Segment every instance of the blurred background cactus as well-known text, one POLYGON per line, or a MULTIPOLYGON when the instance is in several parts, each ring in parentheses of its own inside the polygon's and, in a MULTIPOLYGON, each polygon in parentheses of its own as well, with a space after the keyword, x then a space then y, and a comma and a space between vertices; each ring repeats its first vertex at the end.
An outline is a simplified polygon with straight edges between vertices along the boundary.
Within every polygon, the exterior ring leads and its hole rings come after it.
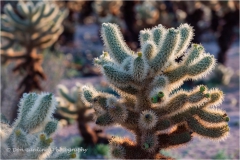
POLYGON ((19 96, 26 92, 27 93, 34 90, 42 90, 42 88, 39 81, 47 79, 41 66, 42 62, 42 56, 38 53, 43 49, 49 47, 56 41, 63 30, 61 24, 63 20, 67 14, 67 10, 62 11, 55 5, 51 3, 43 2, 39 2, 35 5, 31 2, 24 3, 22 0, 17 5, 16 11, 10 4, 5 5, 4 10, 5 14, 1 16, 1 34, 2 38, 1 51, 1 55, 2 63, 5 63, 9 61, 15 60, 17 63, 13 71, 18 73, 24 77, 20 83, 18 87, 19 96), (21 47, 20 51, 15 49, 14 44, 16 44, 21 47))
POLYGON ((142 1, 142 3, 137 4, 135 7, 136 12, 137 16, 137 21, 138 21, 137 25, 141 27, 140 28, 144 27, 145 28, 152 26, 152 25, 156 24, 156 23, 159 18, 159 14, 156 7, 155 7, 153 2, 151 1, 142 1))
POLYGON ((58 159, 66 159, 75 158, 76 154, 73 152, 57 152, 52 150, 53 148, 52 141, 54 140, 50 137, 57 129, 58 124, 56 120, 51 117, 56 108, 56 102, 55 98, 52 94, 46 93, 39 94, 33 93, 24 94, 22 98, 19 103, 18 117, 13 124, 9 124, 8 120, 1 114, 1 129, 0 133, 1 139, 1 158, 6 159, 19 159, 17 158, 26 159, 45 159, 49 158, 58 159))
POLYGON ((92 127, 89 123, 93 121, 93 116, 94 116, 93 112, 93 108, 89 105, 85 105, 81 97, 82 91, 81 92, 82 86, 82 85, 78 83, 71 89, 70 93, 69 90, 63 85, 59 85, 58 88, 58 93, 60 96, 56 98, 58 102, 57 113, 64 118, 69 120, 72 119, 77 121, 78 125, 79 132, 83 138, 83 140, 81 144, 79 144, 79 146, 92 147, 97 144, 108 144, 109 137, 103 133, 102 134, 102 130, 98 127, 96 126, 92 127))
POLYGON ((93 62, 101 67, 105 76, 112 86, 122 96, 119 98, 113 95, 96 91, 93 87, 84 86, 83 91, 86 105, 93 105, 96 115, 96 124, 104 126, 112 125, 116 123, 121 125, 135 134, 135 142, 129 139, 116 137, 111 139, 110 143, 111 147, 111 153, 114 158, 129 159, 154 159, 170 158, 163 155, 158 152, 163 149, 167 149, 183 145, 192 140, 193 136, 198 136, 208 138, 212 140, 220 140, 226 138, 230 130, 228 126, 229 117, 227 116, 226 112, 219 109, 211 109, 212 106, 217 106, 222 103, 223 97, 222 91, 215 89, 209 89, 205 86, 201 85, 190 91, 178 90, 184 81, 190 78, 196 80, 206 76, 215 67, 215 61, 214 57, 206 53, 201 45, 196 44, 192 44, 191 48, 185 53, 193 37, 193 31, 192 27, 186 24, 180 26, 176 29, 172 28, 168 29, 160 25, 151 29, 142 30, 139 37, 141 45, 141 50, 136 53, 127 47, 118 28, 115 24, 107 23, 102 24, 102 36, 107 51, 93 62), (184 55, 181 62, 176 62, 177 57, 184 55))
POLYGON ((105 22, 115 23, 121 26, 122 29, 126 28, 125 27, 122 19, 121 18, 121 9, 123 2, 119 0, 117 1, 107 1, 101 0, 99 1, 94 1, 94 3, 92 5, 96 18, 96 19, 100 25, 101 24, 105 22))
POLYGON ((221 64, 218 64, 215 69, 213 73, 213 75, 210 79, 210 81, 213 81, 211 82, 219 84, 228 85, 230 83, 231 77, 232 77, 234 72, 233 71, 232 69, 221 64))
MULTIPOLYGON (((7 116, 7 117, 11 122, 16 118, 17 108, 16 109, 19 100, 19 96, 16 92, 16 88, 17 88, 21 80, 21 76, 14 74, 9 74, 15 66, 14 67, 14 63, 10 63, 7 65, 2 65, 1 68, 1 113, 2 113, 7 116)), ((57 85, 59 84, 62 78, 63 78, 67 71, 65 67, 66 60, 66 56, 61 53, 52 52, 48 50, 44 50, 42 56, 43 54, 43 68, 44 72, 48 78, 44 81, 40 81, 40 84, 43 88, 43 90, 49 92, 54 93, 56 90, 57 85)))

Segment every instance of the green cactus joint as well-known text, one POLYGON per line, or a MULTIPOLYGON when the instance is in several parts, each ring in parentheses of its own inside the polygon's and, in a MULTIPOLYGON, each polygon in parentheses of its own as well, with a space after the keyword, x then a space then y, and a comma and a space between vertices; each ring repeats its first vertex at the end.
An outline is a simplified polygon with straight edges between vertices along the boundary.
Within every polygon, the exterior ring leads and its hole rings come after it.
POLYGON ((203 86, 200 87, 200 92, 204 93, 202 92, 204 92, 206 88, 203 86))
POLYGON ((148 149, 149 148, 149 144, 145 143, 144 142, 143 147, 144 149, 148 149))
POLYGON ((15 132, 16 136, 18 136, 22 133, 21 132, 20 130, 16 130, 15 132))
POLYGON ((230 118, 229 117, 225 117, 225 121, 228 122, 230 121, 230 118))
POLYGON ((138 52, 138 57, 142 58, 140 57, 142 57, 142 52, 138 52))
POLYGON ((195 43, 194 43, 191 45, 195 48, 197 48, 199 45, 195 43))
POLYGON ((206 98, 210 98, 210 94, 208 93, 204 95, 206 98))
POLYGON ((94 60, 94 64, 99 64, 100 60, 96 58, 94 60))
POLYGON ((204 50, 204 47, 200 45, 199 44, 198 50, 200 51, 204 50))
POLYGON ((74 152, 70 153, 70 157, 72 158, 76 158, 76 153, 73 151, 74 152))
POLYGON ((159 98, 163 98, 164 96, 164 94, 161 90, 159 93, 158 91, 158 96, 159 98))
POLYGON ((152 103, 158 103, 158 96, 153 96, 151 99, 152 103))
MULTIPOLYGON (((167 157, 158 152, 164 149, 181 146, 189 142, 196 136, 205 137, 214 140, 224 139, 229 133, 225 119, 221 116, 224 112, 220 110, 213 110, 208 108, 219 106, 223 100, 223 95, 219 89, 209 89, 206 94, 207 87, 200 85, 189 91, 185 91, 181 89, 182 84, 189 79, 198 80, 208 75, 215 65, 216 61, 213 56, 207 53, 197 44, 190 45, 194 34, 192 27, 187 24, 183 24, 175 29, 172 28, 168 29, 161 25, 159 25, 151 29, 147 29, 140 31, 140 47, 141 54, 132 51, 125 42, 118 27, 114 24, 108 23, 103 23, 101 32, 106 49, 109 51, 109 57, 111 61, 99 65, 103 74, 111 85, 119 94, 119 96, 95 91, 90 87, 85 87, 86 92, 82 96, 87 100, 86 93, 92 91, 92 98, 99 97, 104 97, 107 99, 105 105, 107 106, 96 107, 95 103, 90 102, 96 110, 96 118, 104 120, 98 125, 107 126, 114 124, 120 125, 134 133, 136 137, 136 142, 125 138, 120 138, 109 145, 113 147, 125 148, 126 152, 122 154, 121 159, 154 159, 158 158, 165 159, 171 159, 171 157, 167 157), (117 115, 107 107, 113 98, 117 104, 123 110, 117 115), (180 64, 175 61, 178 57, 184 55, 180 64), (148 122, 149 116, 145 114, 150 114, 153 118, 148 122), (170 130, 171 126, 177 130, 170 130), (204 97, 212 97, 207 99, 204 97), (211 123, 211 127, 207 124, 211 123)), ((119 158, 113 154, 111 155, 115 158, 119 158)))
POLYGON ((104 57, 107 57, 108 56, 108 52, 103 52, 104 57))
POLYGON ((41 133, 40 138, 41 141, 45 141, 46 137, 43 133, 42 135, 41 133))
POLYGON ((49 144, 52 143, 53 139, 51 138, 49 138, 45 141, 49 144))

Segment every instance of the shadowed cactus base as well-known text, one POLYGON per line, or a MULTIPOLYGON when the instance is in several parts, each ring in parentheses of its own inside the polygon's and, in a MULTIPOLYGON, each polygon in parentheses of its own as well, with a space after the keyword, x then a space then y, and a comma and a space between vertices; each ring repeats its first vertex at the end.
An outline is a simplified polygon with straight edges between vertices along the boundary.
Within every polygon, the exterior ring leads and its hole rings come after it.
POLYGON ((57 121, 51 117, 54 111, 56 106, 56 102, 54 97, 52 94, 44 93, 40 94, 30 93, 28 94, 24 94, 19 104, 18 116, 14 123, 10 125, 4 117, 5 116, 1 116, 1 128, 0 132, 1 140, 1 158, 6 159, 49 159, 47 158, 56 159, 66 159, 75 158, 76 154, 73 152, 53 152, 52 148, 55 148, 52 144, 53 139, 49 136, 56 131, 57 127, 57 121))
POLYGON ((216 108, 223 100, 223 93, 218 89, 209 89, 205 86, 201 85, 196 87, 190 91, 186 91, 179 89, 185 80, 191 79, 196 80, 200 79, 208 74, 214 67, 216 62, 213 56, 205 52, 203 46, 196 44, 189 46, 193 37, 193 28, 187 24, 183 24, 176 29, 172 28, 168 29, 160 25, 150 29, 141 30, 140 35, 141 49, 139 53, 136 53, 127 46, 118 28, 115 24, 105 23, 102 26, 102 37, 106 48, 106 52, 94 61, 101 69, 107 80, 111 83, 111 87, 119 93, 120 97, 97 91, 92 87, 87 86, 83 87, 83 95, 86 104, 90 104, 94 107, 96 115, 96 123, 103 126, 107 126, 115 124, 119 124, 135 134, 135 141, 120 137, 112 138, 110 142, 112 155, 114 158, 129 159, 160 159, 171 158, 160 154, 160 149, 167 149, 184 145, 190 141, 195 136, 203 137, 212 140, 223 140, 229 133, 228 118, 226 112, 216 108), (181 62, 175 62, 181 55, 183 57, 181 62))

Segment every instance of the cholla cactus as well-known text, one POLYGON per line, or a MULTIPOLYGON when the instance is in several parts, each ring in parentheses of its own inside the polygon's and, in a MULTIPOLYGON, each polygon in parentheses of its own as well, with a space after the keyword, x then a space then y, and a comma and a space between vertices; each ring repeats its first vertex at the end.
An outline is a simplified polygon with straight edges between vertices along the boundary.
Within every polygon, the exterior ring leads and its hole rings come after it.
POLYGON ((96 59, 95 62, 101 69, 107 79, 115 90, 120 94, 120 98, 114 96, 109 94, 96 91, 94 88, 85 86, 83 89, 83 96, 87 103, 93 104, 97 116, 96 123, 103 126, 107 126, 113 124, 119 124, 131 131, 136 135, 135 142, 125 138, 113 138, 110 143, 112 156, 116 158, 131 159, 140 159, 167 158, 159 153, 159 150, 182 145, 190 141, 194 136, 198 136, 208 138, 212 140, 220 140, 224 138, 228 135, 229 131, 228 123, 229 119, 224 111, 211 107, 218 106, 223 101, 223 92, 217 89, 209 89, 205 86, 201 85, 190 91, 177 90, 183 83, 184 80, 190 79, 199 79, 207 75, 215 65, 215 60, 213 56, 205 52, 201 45, 194 44, 187 50, 193 36, 193 30, 189 25, 185 24, 176 29, 172 28, 166 30, 161 24, 151 29, 142 30, 140 33, 141 51, 136 54, 127 47, 117 26, 113 24, 105 23, 102 26, 102 36, 108 53, 104 51, 103 55, 96 59), (180 63, 175 62, 176 57, 184 55, 183 59, 180 63))
POLYGON ((81 96, 82 92, 81 94, 82 85, 78 83, 71 89, 70 93, 69 91, 64 85, 60 85, 58 86, 58 90, 60 97, 57 97, 58 104, 57 111, 60 115, 66 118, 73 119, 75 119, 78 123, 79 132, 80 132, 83 138, 83 144, 87 146, 92 146, 98 143, 102 143, 107 144, 109 139, 106 135, 102 134, 100 134, 102 130, 96 129, 98 128, 94 129, 89 126, 89 122, 93 122, 93 109, 89 104, 85 105, 82 100, 81 96))
POLYGON ((14 159, 40 159, 51 158, 56 159, 61 158, 67 159, 76 157, 76 154, 72 152, 71 153, 63 152, 54 153, 52 149, 55 148, 51 144, 53 140, 49 136, 54 133, 57 128, 57 121, 51 117, 56 107, 56 102, 54 97, 52 94, 46 93, 40 94, 30 93, 28 94, 24 94, 19 104, 18 117, 15 122, 11 125, 7 124, 6 120, 2 117, 1 124, 1 129, 0 133, 1 139, 1 158, 14 159))
POLYGON ((50 3, 44 2, 39 2, 35 5, 31 2, 23 3, 25 2, 20 1, 17 5, 16 11, 9 3, 4 8, 4 12, 5 14, 1 16, 1 35, 3 42, 1 46, 1 52, 2 62, 6 62, 10 60, 19 60, 19 62, 13 70, 19 72, 26 71, 25 76, 19 85, 20 94, 34 90, 41 90, 41 87, 39 83, 39 79, 45 79, 45 75, 41 66, 42 60, 42 56, 36 53, 38 49, 44 49, 52 45, 56 41, 63 30, 61 24, 63 20, 67 14, 67 10, 62 11, 55 5, 50 3), (12 50, 15 43, 16 43, 25 48, 21 51, 16 52, 12 50))

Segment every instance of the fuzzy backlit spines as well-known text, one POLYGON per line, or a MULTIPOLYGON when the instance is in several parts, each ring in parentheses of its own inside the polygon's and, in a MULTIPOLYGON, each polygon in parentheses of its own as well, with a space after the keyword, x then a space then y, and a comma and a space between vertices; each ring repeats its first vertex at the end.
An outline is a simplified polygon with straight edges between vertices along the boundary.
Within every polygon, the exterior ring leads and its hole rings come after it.
POLYGON ((119 63, 123 62, 123 60, 129 56, 132 52, 127 46, 123 40, 122 35, 117 25, 112 24, 108 23, 103 23, 102 26, 102 34, 103 40, 111 56, 119 63))
POLYGON ((113 89, 119 93, 120 97, 116 97, 101 93, 92 89, 85 87, 83 97, 95 107, 97 120, 96 123, 100 125, 106 126, 118 123, 135 134, 136 142, 125 141, 124 139, 114 140, 110 144, 113 148, 112 153, 113 157, 117 158, 126 159, 132 158, 137 159, 151 159, 155 157, 168 158, 158 154, 160 149, 166 149, 181 146, 192 140, 193 136, 198 136, 208 138, 213 140, 224 138, 229 132, 228 124, 229 118, 224 111, 215 108, 223 101, 223 92, 217 89, 211 89, 203 85, 196 86, 193 90, 187 91, 177 89, 183 84, 185 80, 192 79, 194 80, 199 79, 209 74, 215 65, 216 61, 212 55, 206 53, 202 45, 196 44, 190 44, 193 37, 193 28, 187 24, 183 24, 176 29, 172 28, 168 29, 160 25, 151 29, 146 29, 140 32, 139 40, 140 38, 141 49, 135 53, 131 50, 125 51, 126 47, 123 39, 119 34, 118 28, 111 24, 103 24, 102 32, 105 44, 113 52, 115 48, 122 49, 117 52, 110 54, 106 58, 110 61, 100 60, 105 56, 101 56, 98 60, 98 64, 113 89), (110 35, 115 36, 111 42, 105 38, 110 35), (174 60, 183 55, 181 63, 174 60), (99 99, 104 99, 104 103, 100 103, 99 99), (125 52, 121 55, 118 54, 124 51, 125 52), (214 105, 215 109, 211 109, 214 105))
MULTIPOLYGON (((30 93, 28 94, 24 94, 19 104, 19 113, 17 118, 11 126, 1 122, 1 126, 5 126, 6 127, 1 127, 3 134, 1 134, 1 139, 2 151, 7 152, 7 154, 2 154, 0 158, 17 159, 41 159, 54 158, 54 154, 51 149, 53 140, 50 135, 56 131, 57 127, 57 121, 52 118, 52 115, 56 106, 54 95, 47 93, 38 94, 34 93, 30 93), (15 150, 18 149, 18 151, 15 150)), ((62 155, 68 155, 65 151, 62 155)), ((72 158, 69 155, 68 158, 72 158)))

